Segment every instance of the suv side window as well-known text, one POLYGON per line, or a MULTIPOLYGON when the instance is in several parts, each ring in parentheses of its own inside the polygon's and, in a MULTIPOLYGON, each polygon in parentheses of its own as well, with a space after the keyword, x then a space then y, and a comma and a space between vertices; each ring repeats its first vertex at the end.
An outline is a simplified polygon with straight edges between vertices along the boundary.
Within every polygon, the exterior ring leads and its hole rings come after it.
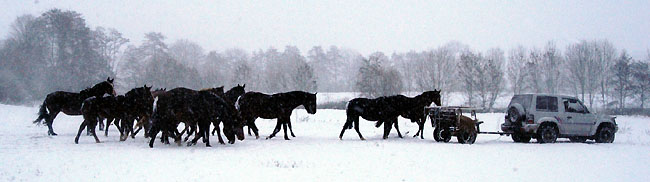
POLYGON ((557 97, 549 96, 537 96, 536 101, 536 109, 537 111, 548 112, 558 112, 558 101, 557 97))
POLYGON ((576 99, 568 98, 563 98, 563 102, 565 110, 565 112, 580 113, 588 113, 588 112, 584 106, 576 99))

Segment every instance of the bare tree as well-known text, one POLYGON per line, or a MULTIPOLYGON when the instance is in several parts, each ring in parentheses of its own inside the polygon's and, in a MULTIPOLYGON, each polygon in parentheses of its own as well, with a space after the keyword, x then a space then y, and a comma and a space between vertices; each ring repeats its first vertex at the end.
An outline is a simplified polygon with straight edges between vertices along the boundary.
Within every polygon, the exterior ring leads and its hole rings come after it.
POLYGON ((572 44, 567 47, 566 56, 568 77, 571 84, 576 87, 575 94, 581 96, 581 100, 585 100, 585 95, 589 93, 588 79, 588 75, 589 67, 591 60, 591 50, 587 41, 581 41, 580 43, 572 44))
POLYGON ((560 52, 556 47, 554 42, 549 41, 546 45, 542 56, 541 71, 542 76, 544 80, 543 83, 546 93, 555 94, 559 92, 559 87, 561 84, 561 78, 563 77, 561 69, 563 65, 563 59, 560 52))
POLYGON ((487 72, 488 80, 488 84, 486 85, 486 89, 488 93, 487 102, 488 102, 487 107, 487 111, 492 111, 494 105, 497 98, 502 94, 504 86, 503 85, 504 76, 503 67, 504 61, 505 63, 504 53, 501 49, 497 48, 491 48, 488 52, 485 59, 486 63, 485 62, 484 68, 487 72))
POLYGON ((533 47, 530 51, 528 60, 524 69, 526 73, 525 72, 525 77, 524 88, 534 93, 540 93, 544 92, 543 86, 542 69, 543 58, 543 54, 541 50, 533 47))
POLYGON ((631 64, 630 69, 632 73, 632 82, 631 86, 633 93, 637 99, 640 103, 640 108, 644 108, 644 104, 647 99, 647 95, 650 90, 650 70, 648 62, 637 61, 631 64))
POLYGON ((526 64, 528 61, 527 50, 521 45, 509 51, 508 61, 507 72, 508 79, 512 88, 512 92, 515 94, 519 94, 523 92, 524 86, 524 79, 526 75, 526 64))
POLYGON ((612 68, 613 76, 612 82, 617 100, 619 104, 618 109, 625 109, 625 103, 631 88, 631 83, 632 73, 630 69, 630 63, 633 59, 623 50, 620 56, 616 61, 616 62, 612 68))
MULTIPOLYGON (((460 78, 463 86, 461 90, 463 91, 467 99, 467 104, 471 106, 475 104, 474 96, 478 96, 485 99, 487 93, 480 93, 485 83, 483 80, 487 79, 482 68, 481 61, 482 57, 480 53, 476 54, 470 51, 465 51, 461 53, 460 58, 458 65, 459 78, 460 78)), ((484 106, 483 102, 480 106, 484 106)))
POLYGON ((601 101, 605 107, 608 105, 607 95, 609 95, 610 90, 609 86, 612 78, 611 72, 605 70, 611 70, 611 67, 614 65, 616 57, 616 51, 613 45, 608 41, 604 40, 594 42, 595 63, 594 70, 589 71, 595 74, 595 80, 598 87, 600 91, 601 97, 601 101))

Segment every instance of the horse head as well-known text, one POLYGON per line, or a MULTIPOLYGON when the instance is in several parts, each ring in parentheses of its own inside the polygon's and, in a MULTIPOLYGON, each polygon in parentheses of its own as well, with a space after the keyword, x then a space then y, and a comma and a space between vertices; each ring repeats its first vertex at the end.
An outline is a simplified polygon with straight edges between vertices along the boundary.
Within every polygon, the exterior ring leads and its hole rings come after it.
POLYGON ((317 93, 312 94, 306 92, 306 98, 303 102, 303 105, 309 114, 315 114, 317 109, 316 99, 316 95, 317 93))
POLYGON ((429 91, 423 92, 420 96, 428 103, 434 102, 437 106, 441 106, 441 101, 440 90, 432 90, 434 91, 429 91))
POLYGON ((238 115, 238 111, 234 111, 236 112, 232 117, 230 122, 224 122, 224 126, 223 130, 224 134, 228 140, 228 143, 233 144, 236 142, 235 137, 239 140, 243 140, 245 136, 244 134, 243 127, 243 120, 239 114, 238 115))
POLYGON ((108 94, 112 96, 116 96, 117 95, 115 90, 114 89, 114 84, 113 86, 114 79, 111 79, 110 77, 105 81, 103 81, 95 85, 87 91, 93 95, 94 96, 102 97, 104 94, 108 94))
POLYGON ((232 88, 225 93, 225 96, 229 99, 234 102, 237 98, 245 93, 245 83, 243 86, 238 84, 238 85, 232 88))
MULTIPOLYGON (((244 140, 245 137, 243 128, 245 124, 245 121, 238 110, 232 105, 228 105, 226 109, 230 112, 231 118, 231 122, 230 126, 229 126, 232 138, 229 138, 229 143, 233 144, 234 142, 234 137, 236 136, 238 140, 244 140)), ((224 128, 227 128, 225 124, 224 123, 224 128)), ((224 133, 226 132, 224 129, 224 133)))

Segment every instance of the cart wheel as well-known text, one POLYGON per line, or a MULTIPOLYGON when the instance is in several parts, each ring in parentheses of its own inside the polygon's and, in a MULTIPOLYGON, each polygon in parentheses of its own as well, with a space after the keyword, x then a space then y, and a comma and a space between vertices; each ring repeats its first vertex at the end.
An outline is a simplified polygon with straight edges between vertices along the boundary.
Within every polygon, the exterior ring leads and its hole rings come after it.
POLYGON ((475 142, 477 135, 477 133, 475 132, 462 132, 457 134, 457 139, 459 143, 464 144, 473 144, 475 142))
POLYGON ((450 141, 451 137, 452 137, 450 132, 449 129, 439 129, 442 127, 437 127, 434 129, 433 136, 435 141, 439 142, 441 141, 446 143, 450 141))

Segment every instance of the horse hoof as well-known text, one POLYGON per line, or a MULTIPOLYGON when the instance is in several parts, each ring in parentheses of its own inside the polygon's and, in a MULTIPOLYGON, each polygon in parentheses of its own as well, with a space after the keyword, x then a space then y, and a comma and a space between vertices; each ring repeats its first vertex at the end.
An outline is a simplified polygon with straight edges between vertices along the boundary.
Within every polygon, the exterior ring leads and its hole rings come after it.
POLYGON ((221 141, 219 141, 219 144, 225 145, 225 142, 221 141))
POLYGON ((261 137, 257 136, 256 135, 256 139, 259 139, 261 137))
POLYGON ((290 140, 291 139, 287 137, 283 138, 286 140, 290 140))
POLYGON ((362 137, 363 138, 359 138, 362 140, 366 140, 366 139, 362 137))
POLYGON ((213 147, 211 145, 207 144, 206 143, 206 147, 213 147))

